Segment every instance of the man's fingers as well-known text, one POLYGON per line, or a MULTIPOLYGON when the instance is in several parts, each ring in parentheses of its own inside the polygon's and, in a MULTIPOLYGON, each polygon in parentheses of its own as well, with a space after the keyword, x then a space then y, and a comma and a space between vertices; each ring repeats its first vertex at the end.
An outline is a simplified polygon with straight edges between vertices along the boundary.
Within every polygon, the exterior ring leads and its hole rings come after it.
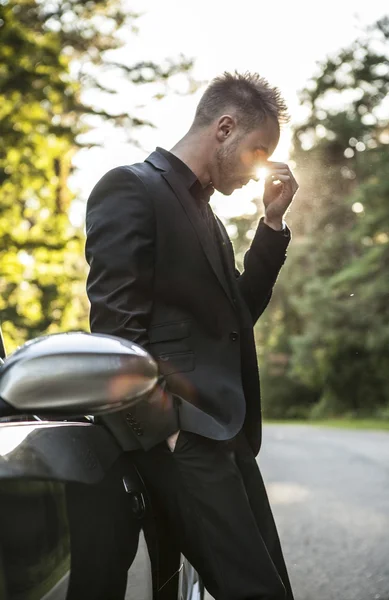
POLYGON ((274 160, 267 160, 264 164, 263 166, 266 167, 270 168, 268 169, 275 167, 281 167, 285 169, 289 169, 287 163, 280 163, 274 160))
POLYGON ((272 183, 278 181, 280 181, 284 183, 288 182, 291 180, 291 176, 289 174, 285 174, 277 173, 278 174, 273 174, 269 175, 266 179, 266 183, 272 183))
POLYGON ((282 174, 291 174, 291 173, 289 169, 284 167, 276 167, 278 168, 270 169, 266 169, 265 177, 279 173, 282 174))
POLYGON ((289 175, 292 182, 293 182, 297 190, 298 186, 296 181, 292 172, 289 167, 286 163, 268 161, 264 166, 268 172, 268 176, 280 174, 281 175, 289 175))
POLYGON ((285 191, 288 190, 292 198, 298 189, 298 184, 291 175, 286 175, 278 174, 276 175, 271 175, 266 178, 265 183, 265 192, 270 192, 270 190, 274 188, 276 189, 281 185, 285 187, 285 191))
POLYGON ((276 171, 269 172, 267 175, 267 177, 275 178, 279 175, 287 176, 291 177, 291 175, 290 171, 277 169, 276 171))
POLYGON ((273 173, 273 171, 288 171, 290 174, 290 170, 289 166, 285 163, 280 163, 268 161, 268 162, 263 165, 263 168, 270 172, 268 173, 273 173))
POLYGON ((269 189, 278 183, 287 186, 293 196, 299 187, 289 167, 286 163, 277 162, 273 161, 267 161, 266 165, 264 165, 267 171, 265 179, 265 189, 269 189))

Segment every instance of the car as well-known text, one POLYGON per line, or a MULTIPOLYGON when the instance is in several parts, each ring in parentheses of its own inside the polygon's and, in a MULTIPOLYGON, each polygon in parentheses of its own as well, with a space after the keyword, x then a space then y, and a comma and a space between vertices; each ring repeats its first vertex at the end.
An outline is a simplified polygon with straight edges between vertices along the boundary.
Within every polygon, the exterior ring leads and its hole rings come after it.
POLYGON ((151 598, 155 600, 203 600, 205 590, 196 572, 184 557, 171 547, 168 528, 158 523, 146 489, 133 463, 131 452, 124 452, 112 432, 104 424, 104 415, 119 410, 126 410, 138 402, 145 402, 160 381, 157 366, 150 355, 137 345, 113 336, 76 332, 70 332, 40 337, 27 343, 6 358, 1 336, 0 397, 0 600, 113 600, 151 598), (140 535, 146 540, 150 562, 139 569, 140 535))

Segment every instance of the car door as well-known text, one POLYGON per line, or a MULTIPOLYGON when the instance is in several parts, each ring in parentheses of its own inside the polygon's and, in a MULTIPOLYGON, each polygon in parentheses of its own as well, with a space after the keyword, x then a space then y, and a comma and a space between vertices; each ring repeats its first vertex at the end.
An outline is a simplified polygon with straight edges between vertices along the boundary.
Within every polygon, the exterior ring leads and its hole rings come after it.
MULTIPOLYGON (((128 572, 137 552, 139 535, 145 516, 142 485, 132 464, 130 455, 122 453, 113 439, 101 427, 88 423, 67 423, 21 421, 0 423, 0 600, 74 599, 115 600, 125 597, 128 572)), ((146 586, 151 589, 150 572, 146 568, 144 575, 150 579, 146 586)))

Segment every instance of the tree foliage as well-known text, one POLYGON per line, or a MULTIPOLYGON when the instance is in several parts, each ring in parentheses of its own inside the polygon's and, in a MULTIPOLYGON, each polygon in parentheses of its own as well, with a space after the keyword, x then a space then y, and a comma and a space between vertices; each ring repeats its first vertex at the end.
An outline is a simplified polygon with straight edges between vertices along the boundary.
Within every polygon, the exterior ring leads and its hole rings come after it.
POLYGON ((86 267, 83 252, 83 231, 70 223, 68 213, 74 197, 68 185, 74 153, 83 145, 80 141, 91 126, 88 116, 120 126, 132 140, 134 129, 147 123, 135 114, 110 111, 111 102, 103 102, 103 107, 83 101, 86 92, 91 90, 111 99, 117 92, 105 84, 108 74, 114 72, 135 86, 143 83, 158 82, 165 84, 174 73, 189 71, 191 63, 181 58, 175 61, 167 60, 159 64, 148 61, 135 64, 119 63, 111 52, 123 45, 123 32, 135 34, 137 15, 123 11, 119 0, 50 0, 43 2, 36 0, 0 0, 0 302, 1 320, 8 350, 39 334, 86 327, 87 308, 84 285, 86 267))

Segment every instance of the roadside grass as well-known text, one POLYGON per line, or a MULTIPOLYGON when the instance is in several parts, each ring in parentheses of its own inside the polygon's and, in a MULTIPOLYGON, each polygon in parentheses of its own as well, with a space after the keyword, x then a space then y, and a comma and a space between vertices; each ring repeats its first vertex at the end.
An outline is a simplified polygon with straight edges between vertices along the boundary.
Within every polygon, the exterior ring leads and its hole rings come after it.
POLYGON ((369 419, 335 418, 334 419, 312 420, 284 420, 264 419, 264 424, 302 425, 319 426, 350 429, 384 430, 389 431, 389 419, 375 419, 371 418, 369 419))

